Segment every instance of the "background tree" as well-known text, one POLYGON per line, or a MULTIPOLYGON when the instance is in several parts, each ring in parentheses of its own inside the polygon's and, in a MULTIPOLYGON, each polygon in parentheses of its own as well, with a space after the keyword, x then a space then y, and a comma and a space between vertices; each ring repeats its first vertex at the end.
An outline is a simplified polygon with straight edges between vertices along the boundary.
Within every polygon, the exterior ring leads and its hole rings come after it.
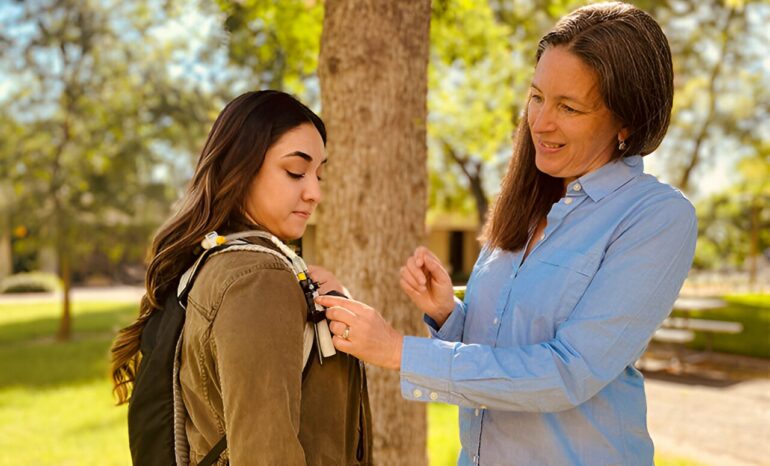
POLYGON ((296 95, 311 106, 317 106, 320 102, 317 71, 323 13, 323 2, 319 0, 284 0, 280 2, 269 0, 217 0, 216 5, 222 13, 222 27, 227 34, 225 38, 228 62, 237 81, 245 84, 245 89, 268 88, 282 90, 296 95))
POLYGON ((770 69, 764 65, 769 37, 766 25, 770 18, 770 4, 760 1, 711 0, 707 1, 682 0, 661 2, 651 11, 661 23, 669 39, 674 57, 676 88, 672 122, 668 136, 659 151, 670 176, 669 181, 692 195, 704 190, 692 182, 694 176, 700 170, 722 165, 726 157, 733 164, 751 152, 743 139, 760 128, 769 128, 770 103, 767 98, 767 88, 770 84, 770 69))
MULTIPOLYGON (((326 2, 319 67, 323 114, 329 133, 328 149, 329 161, 324 201, 321 205, 318 226, 319 262, 335 271, 357 298, 374 306, 398 329, 410 335, 422 332, 420 318, 398 287, 398 271, 404 260, 423 239, 426 207, 426 149, 427 78, 430 0, 402 0, 386 2, 375 0, 336 0, 326 2)), ((426 464, 425 438, 426 424, 424 404, 404 403, 400 395, 398 373, 370 367, 368 372, 374 422, 374 453, 376 463, 384 465, 404 464, 404 457, 413 465, 426 464)))
POLYGON ((5 8, 2 23, 2 60, 4 74, 14 77, 6 104, 7 114, 13 117, 18 130, 13 144, 3 143, 1 159, 10 160, 8 178, 14 192, 13 219, 34 231, 38 246, 53 246, 64 289, 61 321, 57 336, 65 340, 71 335, 69 291, 71 287, 73 264, 97 249, 114 259, 141 259, 149 232, 156 227, 177 192, 166 181, 171 155, 203 135, 203 121, 209 118, 206 98, 169 77, 167 66, 170 51, 182 44, 161 44, 153 37, 155 21, 168 11, 151 8, 149 3, 85 2, 70 0, 38 0, 5 8))

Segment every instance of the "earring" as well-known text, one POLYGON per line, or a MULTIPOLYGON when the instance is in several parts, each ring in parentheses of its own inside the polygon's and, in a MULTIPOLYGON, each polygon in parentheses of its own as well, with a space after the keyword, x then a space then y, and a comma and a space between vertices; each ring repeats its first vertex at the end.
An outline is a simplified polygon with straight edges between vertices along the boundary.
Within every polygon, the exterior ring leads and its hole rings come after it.
POLYGON ((626 142, 623 140, 619 140, 618 146, 618 150, 623 151, 627 148, 626 142))

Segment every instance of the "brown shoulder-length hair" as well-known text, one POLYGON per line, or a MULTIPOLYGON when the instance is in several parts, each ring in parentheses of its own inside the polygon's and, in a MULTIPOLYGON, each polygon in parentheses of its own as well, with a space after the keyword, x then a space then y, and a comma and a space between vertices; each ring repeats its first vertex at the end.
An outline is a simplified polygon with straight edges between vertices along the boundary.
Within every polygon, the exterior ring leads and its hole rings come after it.
MULTIPOLYGON (((563 18, 539 42, 536 57, 537 63, 548 47, 563 46, 579 57, 597 73, 600 93, 606 106, 630 132, 624 150, 615 149, 615 158, 637 154, 645 156, 657 148, 668 129, 673 101, 673 71, 669 44, 661 28, 650 15, 631 5, 617 2, 590 5, 578 9, 563 18)), ((531 231, 563 194, 563 180, 541 173, 535 166, 535 150, 527 121, 526 108, 514 138, 514 152, 502 183, 500 195, 492 208, 481 238, 491 246, 513 251, 523 248, 531 231)))
POLYGON ((162 310, 162 304, 175 281, 194 261, 194 250, 206 233, 216 230, 222 232, 233 231, 238 225, 251 223, 244 216, 242 208, 249 187, 262 165, 268 148, 287 132, 303 124, 313 124, 326 144, 326 131, 322 120, 303 104, 288 94, 272 90, 245 93, 227 104, 215 121, 201 153, 193 176, 177 212, 162 225, 153 239, 145 282, 146 293, 141 300, 139 316, 135 322, 120 331, 112 345, 112 378, 119 405, 128 400, 140 361, 140 343, 142 331, 151 315, 162 310))

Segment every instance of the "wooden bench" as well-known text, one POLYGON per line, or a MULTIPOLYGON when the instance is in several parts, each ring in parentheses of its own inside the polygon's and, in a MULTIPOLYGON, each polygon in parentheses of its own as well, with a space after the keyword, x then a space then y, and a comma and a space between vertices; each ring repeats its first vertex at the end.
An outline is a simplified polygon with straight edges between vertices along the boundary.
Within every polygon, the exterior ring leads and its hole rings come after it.
MULTIPOLYGON (((662 341, 658 336, 658 332, 665 330, 696 332, 702 332, 706 339, 706 352, 710 353, 712 350, 713 335, 717 333, 734 334, 742 333, 743 326, 740 322, 699 319, 684 317, 670 317, 665 319, 661 327, 653 338, 662 341)), ((682 342, 685 343, 692 341, 692 337, 688 340, 682 342)))
POLYGON ((653 337, 654 340, 664 343, 679 344, 683 344, 691 342, 695 338, 695 334, 692 330, 682 329, 664 328, 660 327, 655 333, 653 337))

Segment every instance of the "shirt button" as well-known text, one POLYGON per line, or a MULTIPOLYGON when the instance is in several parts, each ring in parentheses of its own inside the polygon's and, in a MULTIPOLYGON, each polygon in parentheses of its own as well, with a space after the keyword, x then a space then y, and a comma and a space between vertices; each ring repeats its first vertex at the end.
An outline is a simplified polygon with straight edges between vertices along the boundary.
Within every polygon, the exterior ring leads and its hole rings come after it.
POLYGON ((417 389, 416 388, 413 392, 413 396, 416 398, 420 398, 422 395, 422 394, 421 390, 417 389))
POLYGON ((438 399, 438 394, 435 392, 431 392, 429 396, 431 400, 433 400, 434 401, 438 399))
POLYGON ((493 324, 496 325, 499 323, 499 319, 497 318, 496 317, 493 321, 493 324))
POLYGON ((479 416, 480 411, 479 410, 477 407, 475 410, 475 415, 478 416, 479 416))
POLYGON ((540 237, 540 239, 541 241, 545 239, 546 236, 544 232, 540 237))
POLYGON ((569 198, 565 198, 564 202, 566 205, 570 205, 573 201, 573 199, 568 197, 569 198))
POLYGON ((577 192, 582 190, 582 186, 578 183, 573 186, 573 190, 577 192))

